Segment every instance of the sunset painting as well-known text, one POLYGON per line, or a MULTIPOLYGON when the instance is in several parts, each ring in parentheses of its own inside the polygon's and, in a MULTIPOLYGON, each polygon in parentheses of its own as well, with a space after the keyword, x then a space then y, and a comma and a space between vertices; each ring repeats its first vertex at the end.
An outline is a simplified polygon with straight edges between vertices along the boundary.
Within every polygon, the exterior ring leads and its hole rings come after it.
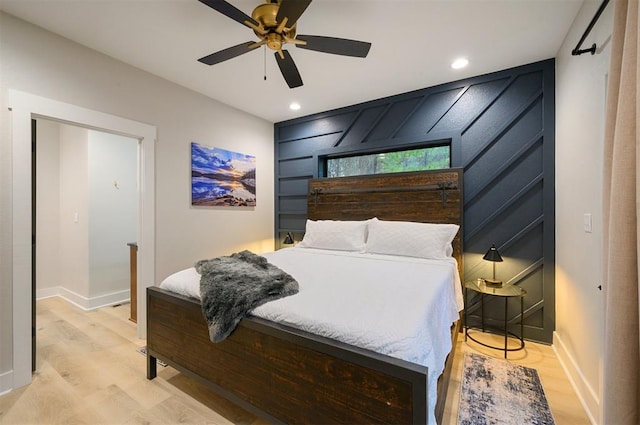
POLYGON ((256 206, 256 173, 255 157, 253 156, 212 147, 204 146, 192 141, 191 151, 192 206, 256 206))

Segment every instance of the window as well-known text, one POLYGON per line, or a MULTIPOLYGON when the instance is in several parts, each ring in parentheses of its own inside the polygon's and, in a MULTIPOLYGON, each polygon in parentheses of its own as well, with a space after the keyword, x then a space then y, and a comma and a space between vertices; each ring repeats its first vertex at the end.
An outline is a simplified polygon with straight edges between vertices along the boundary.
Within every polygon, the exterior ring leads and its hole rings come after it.
POLYGON ((327 177, 338 177, 373 174, 428 170, 431 169, 441 169, 450 167, 450 145, 444 145, 408 150, 371 154, 333 158, 327 159, 327 177))

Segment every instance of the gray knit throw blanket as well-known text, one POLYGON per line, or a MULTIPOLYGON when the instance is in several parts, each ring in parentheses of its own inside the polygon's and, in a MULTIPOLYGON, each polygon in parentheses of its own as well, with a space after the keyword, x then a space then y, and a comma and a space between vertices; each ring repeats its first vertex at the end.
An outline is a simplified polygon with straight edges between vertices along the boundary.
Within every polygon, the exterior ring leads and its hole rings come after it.
POLYGON ((194 267, 201 276, 200 287, 203 314, 207 322, 211 341, 220 342, 230 335, 242 318, 253 309, 267 302, 298 293, 299 287, 298 282, 291 276, 274 265, 268 262, 266 258, 246 250, 241 252, 208 260, 199 260, 194 267))

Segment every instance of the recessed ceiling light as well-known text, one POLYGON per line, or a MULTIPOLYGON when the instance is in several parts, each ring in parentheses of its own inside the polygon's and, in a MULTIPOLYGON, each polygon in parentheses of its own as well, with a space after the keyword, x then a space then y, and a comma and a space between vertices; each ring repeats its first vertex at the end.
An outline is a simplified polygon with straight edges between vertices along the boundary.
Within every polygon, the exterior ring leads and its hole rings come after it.
POLYGON ((466 58, 458 58, 452 62, 451 67, 454 69, 459 69, 463 68, 467 66, 469 62, 466 58))
POLYGON ((289 107, 292 110, 299 110, 301 107, 300 103, 294 102, 290 104, 289 107))

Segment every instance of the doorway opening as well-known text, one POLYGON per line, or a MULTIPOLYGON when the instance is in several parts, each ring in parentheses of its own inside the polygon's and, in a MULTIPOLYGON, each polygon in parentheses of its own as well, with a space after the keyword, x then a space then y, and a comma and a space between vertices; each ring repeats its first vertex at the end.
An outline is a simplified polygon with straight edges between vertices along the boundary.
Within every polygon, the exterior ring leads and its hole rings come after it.
MULTIPOLYGON (((59 296, 85 310, 133 301, 136 291, 131 286, 128 242, 136 242, 138 214, 137 209, 138 187, 138 143, 136 139, 39 118, 32 121, 32 227, 33 231, 32 268, 32 292, 34 300, 55 296, 59 296)), ((32 369, 35 370, 36 333, 33 329, 32 369)), ((36 306, 32 306, 34 318, 36 306)))
MULTIPOLYGON (((139 150, 137 204, 138 211, 137 234, 138 251, 137 292, 143 294, 146 287, 154 284, 155 206, 154 170, 156 127, 139 122, 14 90, 9 90, 9 105, 11 112, 12 136, 12 272, 12 336, 13 348, 12 389, 31 383, 32 349, 32 304, 33 300, 32 275, 32 192, 31 188, 32 176, 32 120, 41 118, 130 137, 137 139, 139 150)), ((137 333, 139 338, 146 338, 146 307, 143 297, 138 297, 137 308, 139 317, 137 333)))

